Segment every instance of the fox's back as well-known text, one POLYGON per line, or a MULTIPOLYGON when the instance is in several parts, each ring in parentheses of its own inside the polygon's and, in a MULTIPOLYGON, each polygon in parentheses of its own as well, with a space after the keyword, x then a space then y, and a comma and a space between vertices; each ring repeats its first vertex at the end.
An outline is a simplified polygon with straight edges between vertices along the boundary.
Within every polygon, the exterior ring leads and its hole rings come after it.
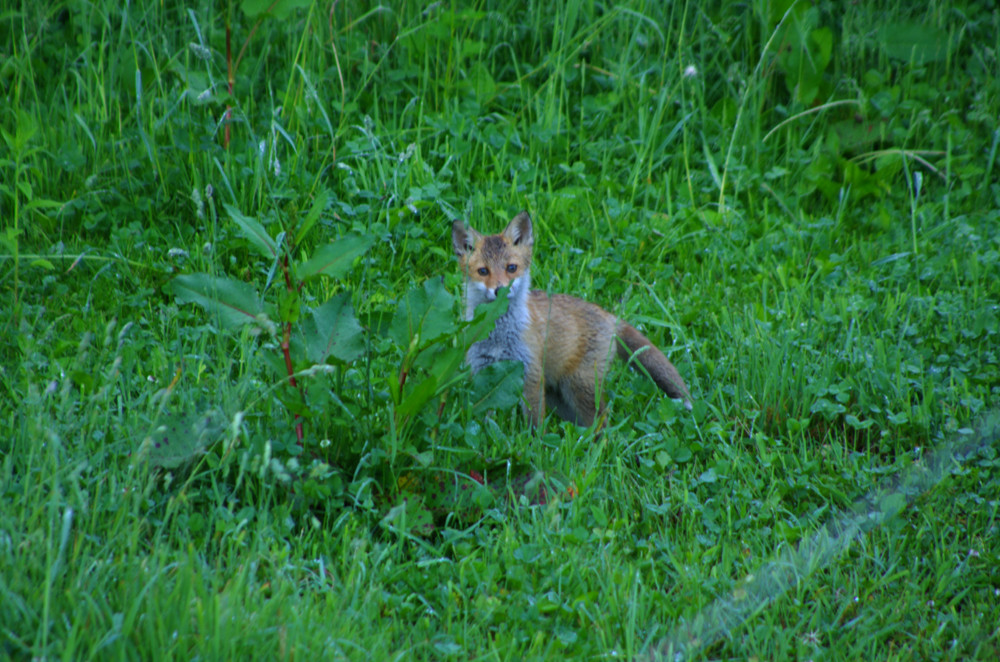
POLYGON ((581 366, 587 364, 595 366, 605 364, 613 354, 610 350, 618 320, 602 308, 573 296, 562 294, 550 294, 534 289, 528 299, 528 306, 531 316, 531 323, 525 330, 525 341, 538 353, 548 375, 560 375, 574 372, 581 366))

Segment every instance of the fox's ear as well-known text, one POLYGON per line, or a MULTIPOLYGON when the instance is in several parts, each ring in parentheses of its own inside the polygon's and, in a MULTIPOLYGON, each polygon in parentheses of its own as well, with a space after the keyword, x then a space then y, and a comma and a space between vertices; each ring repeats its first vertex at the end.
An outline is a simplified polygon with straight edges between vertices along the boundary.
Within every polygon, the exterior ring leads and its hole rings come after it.
POLYGON ((531 219, 526 211, 522 211, 512 219, 502 234, 509 239, 513 245, 520 245, 529 246, 533 245, 533 232, 531 219))
POLYGON ((462 256, 475 249, 475 243, 480 234, 472 228, 466 228, 464 222, 459 219, 455 219, 452 224, 452 232, 453 248, 456 255, 462 256))

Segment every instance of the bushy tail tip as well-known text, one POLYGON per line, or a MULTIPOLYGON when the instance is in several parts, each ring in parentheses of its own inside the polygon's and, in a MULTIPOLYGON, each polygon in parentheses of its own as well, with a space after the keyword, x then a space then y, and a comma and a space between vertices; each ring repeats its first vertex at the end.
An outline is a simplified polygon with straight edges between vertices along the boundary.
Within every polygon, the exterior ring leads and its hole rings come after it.
POLYGON ((683 379, 675 367, 660 350, 635 328, 623 321, 616 332, 621 341, 618 345, 618 353, 621 358, 628 361, 634 356, 659 388, 671 398, 683 400, 685 406, 688 410, 692 410, 692 401, 690 393, 683 379))

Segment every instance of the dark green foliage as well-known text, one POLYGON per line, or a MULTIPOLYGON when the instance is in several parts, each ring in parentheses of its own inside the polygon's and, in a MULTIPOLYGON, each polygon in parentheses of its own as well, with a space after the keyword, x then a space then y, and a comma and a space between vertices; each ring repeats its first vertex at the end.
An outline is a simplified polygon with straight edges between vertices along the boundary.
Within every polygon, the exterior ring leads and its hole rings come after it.
POLYGON ((656 2, 307 3, 295 0, 179 3, 15 2, 0 17, 0 657, 82 659, 656 659, 784 659, 999 659, 1000 332, 999 15, 992 3, 656 2), (680 409, 640 375, 618 369, 605 385, 610 410, 601 432, 552 420, 532 432, 518 410, 520 365, 496 365, 471 377, 462 365, 467 346, 490 330, 504 300, 465 322, 448 229, 455 218, 495 231, 522 208, 535 220, 534 286, 588 298, 641 327, 675 362, 695 397, 693 412, 680 409))

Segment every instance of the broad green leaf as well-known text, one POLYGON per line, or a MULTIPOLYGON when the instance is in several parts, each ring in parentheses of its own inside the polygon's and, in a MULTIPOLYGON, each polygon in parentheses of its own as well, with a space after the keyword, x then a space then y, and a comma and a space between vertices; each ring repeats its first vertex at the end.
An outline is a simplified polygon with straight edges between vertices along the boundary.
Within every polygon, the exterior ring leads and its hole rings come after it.
POLYGON ((380 522, 381 526, 391 531, 419 535, 431 535, 434 531, 433 514, 422 504, 422 499, 414 498, 404 498, 400 504, 390 509, 380 522))
POLYGON ((521 397, 523 381, 523 364, 517 361, 504 361, 489 365, 476 373, 472 378, 471 393, 472 409, 473 415, 477 415, 487 410, 494 409, 508 409, 516 405, 521 397))
POLYGON ((331 356, 344 362, 350 362, 359 357, 364 351, 364 338, 363 331, 354 314, 349 297, 346 293, 334 297, 313 311, 303 319, 303 329, 308 359, 314 363, 321 363, 331 356))
POLYGON ((365 235, 350 235, 340 239, 333 243, 320 247, 311 258, 299 267, 298 274, 302 280, 307 280, 320 274, 336 279, 343 278, 348 272, 354 260, 365 252, 373 244, 373 237, 365 235))
POLYGON ((170 469, 180 466, 202 454, 208 446, 220 440, 226 427, 226 421, 221 412, 213 409, 199 414, 169 414, 164 416, 161 422, 144 441, 144 451, 149 461, 153 466, 170 469))
POLYGON ((859 122, 852 117, 847 119, 832 122, 828 125, 831 131, 831 140, 835 135, 840 141, 839 153, 848 152, 856 152, 885 139, 889 131, 888 123, 880 119, 866 120, 859 122))
POLYGON ((70 372, 70 379, 82 393, 89 393, 93 391, 95 382, 93 375, 87 371, 81 370, 74 370, 70 372))
POLYGON ((13 253, 17 252, 19 244, 19 237, 23 232, 22 230, 11 227, 7 228, 5 232, 0 234, 0 244, 1 244, 13 253))
POLYGON ((489 98, 495 95, 497 86, 495 80, 492 76, 488 67, 480 62, 476 62, 470 67, 467 81, 476 94, 478 98, 489 98))
POLYGON ((31 185, 28 181, 23 180, 16 183, 16 187, 22 194, 25 198, 29 200, 34 198, 33 189, 31 185))
POLYGON ((264 258, 273 259, 277 256, 277 245, 275 241, 261 224, 253 218, 244 215, 232 205, 226 204, 225 207, 230 217, 239 227, 243 235, 264 258))
POLYGON ((264 312, 264 305, 259 295, 251 285, 225 277, 218 277, 202 273, 176 276, 169 285, 172 292, 181 303, 196 303, 209 312, 218 314, 224 327, 232 328, 258 320, 259 315, 264 312))
POLYGON ((874 420, 869 419, 863 421, 853 415, 849 414, 845 416, 845 422, 851 427, 857 429, 868 429, 874 424, 874 420))
POLYGON ((39 208, 59 208, 63 206, 63 203, 52 200, 36 198, 30 201, 25 205, 25 209, 27 210, 39 208))
POLYGON ((786 13, 790 8, 792 11, 792 15, 788 17, 789 21, 801 20, 808 8, 808 3, 800 3, 795 0, 773 0, 766 3, 754 3, 753 6, 756 11, 761 17, 766 19, 769 30, 774 28, 784 18, 786 13))
POLYGON ((889 57, 918 65, 945 60, 953 48, 953 44, 949 39, 948 33, 942 28, 923 23, 897 22, 882 26, 877 33, 878 40, 889 57))
POLYGON ((407 417, 417 412, 432 398, 438 393, 438 384, 436 378, 432 375, 428 375, 419 381, 416 386, 406 392, 397 408, 398 414, 403 417, 407 417))
POLYGON ((480 56, 486 48, 486 42, 469 39, 464 39, 461 43, 461 47, 460 58, 463 60, 471 56, 480 56))
POLYGON ((832 30, 828 27, 821 27, 811 31, 810 36, 811 54, 816 59, 815 66, 816 70, 822 72, 828 67, 832 57, 834 35, 832 30))
POLYGON ((300 227, 295 238, 295 245, 299 246, 304 238, 318 220, 322 212, 328 204, 330 196, 328 191, 324 190, 316 196, 313 204, 300 227))
POLYGON ((509 288, 503 288, 498 291, 497 299, 488 305, 481 305, 476 310, 473 320, 469 322, 463 322, 464 326, 461 345, 466 349, 474 343, 484 338, 493 330, 496 321, 506 312, 508 305, 509 288))
POLYGON ((877 509, 873 514, 877 520, 883 522, 898 515, 907 505, 906 495, 900 492, 890 492, 880 496, 877 509))
POLYGON ((446 385, 463 364, 466 350, 449 342, 438 342, 420 355, 414 363, 415 366, 428 369, 442 385, 446 385))
POLYGON ((38 122, 32 113, 22 111, 18 111, 17 115, 16 130, 13 136, 4 131, 3 136, 5 141, 11 149, 14 154, 22 155, 26 147, 38 130, 38 122))
POLYGON ((279 319, 283 322, 298 323, 301 306, 301 298, 298 291, 294 289, 281 289, 278 298, 278 311, 279 319))
POLYGON ((400 301, 389 330, 389 336, 399 347, 408 348, 416 337, 418 346, 424 346, 445 334, 453 334, 457 328, 454 311, 454 297, 446 291, 440 279, 433 278, 426 281, 421 288, 409 290, 400 301))
POLYGON ((908 423, 909 419, 908 415, 904 412, 900 412, 899 414, 895 414, 889 413, 888 418, 889 422, 894 425, 902 425, 908 423))
POLYGON ((412 455, 412 458, 417 466, 423 468, 427 468, 431 466, 434 460, 434 452, 429 450, 412 455))
POLYGON ((681 445, 671 450, 671 456, 676 463, 685 463, 690 461, 693 457, 693 453, 689 445, 681 445))

